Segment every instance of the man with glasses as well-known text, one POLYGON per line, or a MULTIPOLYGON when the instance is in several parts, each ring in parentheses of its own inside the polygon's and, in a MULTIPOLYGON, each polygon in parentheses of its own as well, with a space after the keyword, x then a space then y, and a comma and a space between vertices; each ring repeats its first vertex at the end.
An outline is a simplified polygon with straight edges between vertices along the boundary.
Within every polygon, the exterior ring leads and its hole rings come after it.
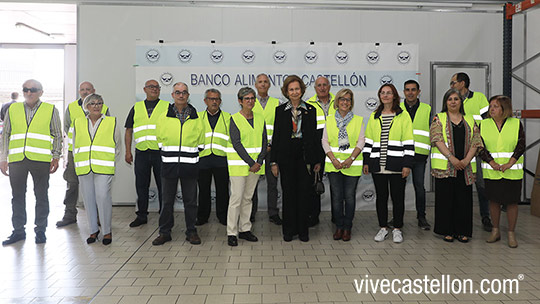
MULTIPOLYGON (((68 152, 67 165, 65 170, 63 176, 67 183, 67 186, 64 201, 65 209, 63 218, 55 224, 58 227, 63 227, 77 222, 77 214, 78 212, 76 207, 79 195, 79 181, 75 171, 72 143, 73 143, 73 123, 77 117, 85 117, 86 113, 83 107, 84 99, 90 95, 95 93, 95 89, 92 83, 85 81, 79 84, 79 99, 70 103, 65 111, 64 120, 64 131, 68 139, 68 152)), ((105 104, 102 109, 102 113, 109 116, 109 110, 105 104)))
MULTIPOLYGON (((489 103, 486 97, 483 93, 469 90, 470 80, 469 76, 465 72, 460 72, 453 75, 450 83, 450 87, 459 91, 463 99, 463 105, 465 114, 472 115, 478 125, 487 115, 489 107, 489 103)), ((482 220, 483 229, 488 232, 491 232, 493 226, 490 219, 489 206, 489 202, 486 196, 482 171, 481 166, 481 160, 478 158, 476 162, 477 169, 476 182, 475 181, 478 196, 480 213, 482 220)))
POLYGON ((8 245, 26 239, 25 226, 27 221, 26 212, 26 192, 28 172, 32 175, 36 200, 35 217, 35 244, 41 244, 46 242, 45 234, 49 209, 48 191, 49 185, 49 176, 57 170, 62 150, 62 132, 58 110, 51 104, 42 102, 40 98, 44 92, 41 83, 36 80, 31 79, 24 82, 23 86, 24 102, 11 104, 6 115, 0 160, 0 170, 4 175, 9 176, 12 192, 12 215, 13 233, 1 244, 8 245))
POLYGON ((152 245, 161 245, 172 240, 171 233, 174 223, 174 207, 178 186, 178 181, 180 180, 186 227, 185 235, 188 242, 194 245, 202 244, 195 225, 197 216, 197 182, 199 170, 199 152, 203 150, 205 136, 203 122, 196 110, 189 102, 189 92, 186 83, 179 82, 173 85, 172 96, 175 102, 169 106, 165 116, 158 120, 156 129, 157 141, 161 151, 162 169, 163 203, 159 220, 159 236, 153 240, 152 245))
POLYGON ((164 116, 167 111, 169 104, 167 101, 160 100, 160 86, 156 80, 147 80, 143 89, 146 95, 146 100, 137 102, 131 109, 126 120, 125 145, 126 149, 125 156, 125 160, 128 164, 132 164, 133 160, 132 147, 132 140, 135 139, 135 159, 134 163, 137 199, 137 217, 128 225, 131 227, 137 227, 147 223, 149 196, 149 189, 151 178, 151 171, 153 171, 155 180, 158 190, 159 209, 161 210, 162 204, 161 163, 159 148, 156 137, 156 125, 160 117, 164 116))

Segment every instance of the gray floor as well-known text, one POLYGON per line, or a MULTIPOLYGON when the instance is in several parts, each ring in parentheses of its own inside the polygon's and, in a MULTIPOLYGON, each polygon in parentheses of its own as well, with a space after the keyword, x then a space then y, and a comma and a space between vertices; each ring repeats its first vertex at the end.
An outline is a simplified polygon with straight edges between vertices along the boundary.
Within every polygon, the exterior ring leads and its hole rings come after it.
MULTIPOLYGON (((113 244, 107 247, 99 243, 88 245, 84 242, 88 235, 84 210, 80 210, 78 224, 58 230, 53 224, 62 216, 63 183, 56 173, 51 185, 51 210, 47 244, 39 245, 34 244, 32 225, 27 226, 27 240, 1 249, 0 303, 221 303, 396 303, 540 303, 540 219, 530 215, 528 206, 520 206, 517 234, 519 247, 513 250, 507 246, 505 233, 501 242, 487 245, 484 240, 489 234, 481 230, 479 218, 475 217, 473 240, 468 244, 444 242, 430 231, 418 230, 414 212, 406 212, 403 244, 394 244, 390 238, 380 243, 373 242, 373 236, 378 231, 375 211, 360 211, 356 214, 351 242, 334 241, 328 212, 323 213, 321 223, 310 231, 310 242, 303 243, 296 239, 289 243, 282 242, 280 227, 270 224, 264 212, 259 213, 253 230, 260 240, 256 243, 248 243, 241 240, 236 248, 227 247, 225 227, 219 224, 213 215, 210 223, 199 228, 203 243, 199 246, 193 246, 183 240, 183 213, 177 213, 172 242, 160 247, 151 246, 151 242, 156 235, 157 214, 151 214, 149 224, 138 228, 127 227, 134 215, 133 207, 113 207, 113 244), (438 279, 443 275, 450 275, 451 279, 472 279, 474 288, 479 289, 482 279, 519 279, 519 293, 496 294, 496 292, 464 294, 422 292, 418 294, 370 292, 356 292, 354 280, 366 279, 366 275, 371 279, 438 279)), ((0 230, 2 239, 9 235, 11 210, 8 178, 1 177, 0 230)), ((29 223, 33 222, 33 193, 29 192, 28 199, 29 223)), ((428 218, 432 224, 433 207, 428 209, 428 218)), ((506 231, 506 220, 503 220, 502 230, 506 231)))

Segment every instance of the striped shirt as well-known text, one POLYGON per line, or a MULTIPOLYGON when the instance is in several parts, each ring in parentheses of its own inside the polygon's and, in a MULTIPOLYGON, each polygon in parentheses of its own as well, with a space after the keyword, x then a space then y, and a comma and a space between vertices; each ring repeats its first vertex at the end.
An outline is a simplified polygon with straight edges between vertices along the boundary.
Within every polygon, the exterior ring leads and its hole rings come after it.
POLYGON ((385 165, 386 167, 386 161, 388 142, 390 128, 392 121, 395 116, 395 113, 390 114, 381 114, 382 125, 381 130, 381 143, 380 160, 381 172, 378 173, 390 173, 392 172, 386 170, 385 165))

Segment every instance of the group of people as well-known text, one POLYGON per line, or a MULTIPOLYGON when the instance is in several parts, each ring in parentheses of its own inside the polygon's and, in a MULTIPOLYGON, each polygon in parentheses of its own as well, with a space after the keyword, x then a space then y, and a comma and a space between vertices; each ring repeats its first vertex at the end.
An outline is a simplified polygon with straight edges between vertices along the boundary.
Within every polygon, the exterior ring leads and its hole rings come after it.
MULTIPOLYGON (((134 164, 137 197, 136 217, 128 226, 135 227, 147 224, 150 180, 153 171, 158 190, 159 208, 159 234, 151 244, 160 246, 172 240, 176 194, 180 180, 185 219, 185 240, 192 244, 202 244, 196 226, 207 224, 211 211, 211 185, 213 176, 216 190, 216 215, 220 223, 227 226, 227 245, 238 246, 238 238, 251 242, 259 241, 251 230, 257 208, 257 185, 261 174, 266 176, 269 222, 282 226, 283 240, 288 243, 296 237, 303 242, 309 241, 309 227, 319 224, 320 192, 315 190, 325 171, 330 183, 332 221, 335 225, 333 240, 350 241, 356 206, 356 190, 360 176, 371 174, 376 189, 376 206, 379 228, 374 241, 385 241, 392 227, 393 242, 403 242, 403 221, 406 178, 412 173, 415 192, 418 226, 426 231, 432 228, 426 219, 424 177, 427 160, 431 153, 431 172, 435 179, 435 233, 442 235, 444 240, 467 242, 472 236, 472 184, 477 182, 484 228, 491 231, 488 243, 500 240, 499 219, 502 205, 506 207, 509 222, 508 243, 510 247, 518 247, 514 232, 523 173, 524 133, 520 121, 512 117, 511 99, 497 95, 488 102, 483 94, 468 90, 470 81, 466 73, 456 73, 443 99, 443 110, 432 118, 430 106, 419 101, 420 85, 414 80, 405 81, 403 103, 395 86, 386 83, 378 89, 379 105, 365 124, 363 117, 353 114, 354 93, 346 88, 331 95, 329 79, 320 76, 315 83, 316 96, 304 100, 306 86, 300 77, 292 74, 286 78, 281 89, 285 102, 269 96, 270 81, 266 74, 257 75, 255 89, 244 87, 237 92, 239 112, 232 114, 221 111, 221 92, 213 88, 206 90, 204 97, 206 109, 198 112, 189 102, 189 88, 181 81, 172 86, 173 104, 160 99, 161 88, 156 80, 148 80, 143 88, 147 98, 135 104, 129 112, 125 125, 125 162, 134 164), (281 218, 277 204, 277 178, 281 180, 283 208, 281 218), (388 221, 388 195, 392 198, 392 219, 388 221), (486 212, 482 200, 490 202, 486 212)), ((111 186, 121 142, 117 123, 90 82, 82 82, 79 87, 80 99, 69 104, 65 113, 64 131, 68 139, 68 161, 64 176, 67 182, 64 217, 55 224, 60 227, 76 223, 78 192, 80 184, 90 233, 86 241, 90 245, 100 238, 105 246, 112 243, 111 219, 112 211, 111 186)), ((29 172, 33 176, 36 199, 36 243, 44 243, 49 207, 47 190, 49 175, 57 170, 62 150, 62 132, 57 108, 40 100, 44 90, 37 80, 28 80, 23 84, 24 102, 12 104, 7 111, 0 160, 0 170, 11 178, 14 233, 2 244, 8 245, 25 239, 26 212, 25 208, 26 178, 29 172)))

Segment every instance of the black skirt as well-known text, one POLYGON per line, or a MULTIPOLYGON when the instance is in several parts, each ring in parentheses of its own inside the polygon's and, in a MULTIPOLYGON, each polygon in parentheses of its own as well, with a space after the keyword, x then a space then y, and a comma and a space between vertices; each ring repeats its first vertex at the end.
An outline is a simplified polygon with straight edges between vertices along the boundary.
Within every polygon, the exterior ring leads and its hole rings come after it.
POLYGON ((496 180, 484 179, 485 185, 486 195, 490 201, 496 202, 505 205, 514 204, 518 204, 521 200, 522 180, 511 180, 502 178, 504 179, 496 180))

